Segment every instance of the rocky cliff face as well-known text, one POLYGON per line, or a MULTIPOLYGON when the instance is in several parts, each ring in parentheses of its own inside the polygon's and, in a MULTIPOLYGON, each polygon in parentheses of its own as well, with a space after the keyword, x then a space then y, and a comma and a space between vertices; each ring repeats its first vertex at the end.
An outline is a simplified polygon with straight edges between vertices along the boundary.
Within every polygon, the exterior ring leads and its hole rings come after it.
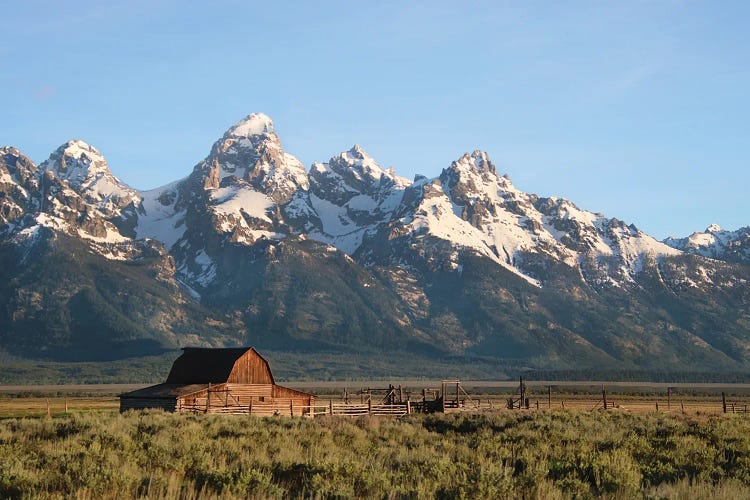
MULTIPOLYGON (((253 113, 228 129, 187 177, 158 189, 139 193, 115 178, 101 153, 81 141, 68 141, 38 167, 14 148, 0 149, 0 219, 4 261, 15 267, 3 318, 9 331, 18 331, 35 304, 49 302, 70 335, 78 328, 67 312, 84 297, 105 297, 99 284, 106 280, 109 294, 147 297, 157 287, 162 302, 148 307, 120 300, 99 315, 103 337, 123 335, 103 318, 133 315, 139 307, 151 311, 143 327, 129 329, 126 338, 151 338, 156 346, 190 342, 249 343, 289 348, 379 351, 386 348, 430 355, 467 354, 566 366, 570 363, 623 367, 746 366, 750 339, 747 230, 728 232, 715 228, 678 240, 656 241, 631 224, 586 211, 564 198, 544 198, 521 191, 499 172, 485 152, 474 151, 449 164, 438 177, 407 180, 382 167, 358 145, 306 170, 299 160, 285 151, 269 117, 253 113), (71 269, 82 254, 90 271, 66 278, 64 290, 48 280, 40 292, 28 281, 58 267, 71 269), (125 269, 139 269, 135 286, 125 269)), ((39 355, 32 346, 6 334, 0 345, 8 351, 39 355)), ((34 336, 54 335, 49 322, 36 323, 34 336)))

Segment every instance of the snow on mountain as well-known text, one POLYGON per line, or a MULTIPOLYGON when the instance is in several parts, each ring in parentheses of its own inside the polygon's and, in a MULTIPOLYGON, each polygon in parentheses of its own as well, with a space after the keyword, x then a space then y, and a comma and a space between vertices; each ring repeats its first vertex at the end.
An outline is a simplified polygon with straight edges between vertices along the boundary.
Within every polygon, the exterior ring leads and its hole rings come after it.
MULTIPOLYGON (((657 241, 631 225, 584 210, 561 198, 544 198, 516 189, 507 175, 501 176, 485 151, 469 152, 450 164, 437 178, 410 180, 397 176, 393 169, 384 169, 357 144, 324 163, 313 163, 307 172, 301 162, 283 149, 269 116, 254 112, 229 128, 187 178, 151 191, 137 192, 113 176, 104 157, 93 147, 80 140, 69 141, 56 150, 36 171, 12 149, 4 148, 0 170, 0 188, 11 194, 5 196, 0 214, 6 222, 30 210, 24 198, 48 178, 45 197, 39 196, 42 212, 59 226, 97 243, 118 243, 130 238, 151 238, 164 244, 176 257, 178 269, 191 284, 205 285, 218 274, 221 248, 229 242, 252 246, 260 239, 308 238, 332 245, 346 254, 371 254, 373 241, 407 240, 411 248, 444 242, 429 251, 430 259, 444 260, 448 269, 460 269, 460 253, 467 250, 488 258, 531 283, 540 285, 545 279, 528 259, 550 259, 581 270, 581 274, 597 283, 631 281, 636 274, 662 257, 680 255, 680 249, 712 257, 733 244, 735 234, 715 228, 682 240, 657 241), (24 171, 27 187, 16 178, 24 171), (21 171, 12 165, 26 165, 21 171)), ((380 249, 380 256, 396 264, 405 262, 398 249, 388 257, 380 249)))
POLYGON ((44 162, 40 166, 41 171, 50 171, 57 178, 65 182, 106 217, 118 216, 121 209, 139 201, 138 193, 129 187, 112 174, 104 157, 96 148, 80 140, 71 140, 61 146, 44 162))
POLYGON ((681 238, 670 237, 665 239, 664 243, 676 249, 708 258, 746 264, 750 264, 750 226, 738 229, 734 231, 724 229, 713 223, 703 232, 696 232, 687 237, 681 238))
POLYGON ((676 250, 646 235, 633 226, 627 226, 619 221, 580 209, 567 200, 559 198, 541 198, 517 189, 507 176, 498 175, 495 167, 485 152, 475 151, 461 157, 442 172, 438 178, 431 180, 423 179, 413 185, 405 197, 411 201, 399 209, 398 220, 390 226, 391 238, 408 236, 420 240, 425 233, 449 243, 454 250, 446 253, 445 258, 449 269, 459 269, 458 249, 469 249, 494 261, 530 282, 538 284, 541 277, 524 263, 530 254, 562 262, 572 267, 580 267, 582 262, 592 263, 616 282, 623 279, 632 281, 634 275, 642 270, 645 262, 652 262, 660 257, 680 254, 676 250))
POLYGON ((39 197, 35 197, 34 193, 39 190, 39 171, 32 161, 15 148, 3 146, 0 150, 0 224, 9 223, 23 216, 27 211, 37 208, 40 201, 39 197))
POLYGON ((168 251, 182 238, 187 228, 185 220, 186 209, 178 206, 183 179, 153 190, 140 192, 139 195, 141 199, 138 209, 137 223, 134 229, 135 234, 137 238, 150 238, 162 242, 168 251))
POLYGON ((310 238, 330 244, 349 254, 353 254, 361 244, 365 236, 377 230, 379 225, 390 221, 393 214, 400 204, 405 190, 410 184, 409 180, 396 175, 393 169, 385 170, 357 144, 349 150, 330 159, 328 163, 314 163, 310 170, 310 189, 309 202, 320 224, 310 230, 309 234, 310 238))
POLYGON ((217 189, 238 180, 244 181, 268 196, 277 204, 287 203, 298 189, 306 190, 308 186, 308 178, 304 167, 298 159, 283 151, 280 140, 274 131, 272 119, 258 112, 248 116, 226 131, 222 138, 215 143, 208 157, 195 168, 204 178, 204 188, 209 189, 217 189))

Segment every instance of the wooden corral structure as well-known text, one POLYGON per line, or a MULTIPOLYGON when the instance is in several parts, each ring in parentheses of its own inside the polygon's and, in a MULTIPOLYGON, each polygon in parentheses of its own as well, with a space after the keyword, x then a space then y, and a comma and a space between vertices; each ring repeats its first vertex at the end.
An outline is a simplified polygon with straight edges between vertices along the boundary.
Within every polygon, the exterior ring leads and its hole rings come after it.
POLYGON ((174 412, 223 413, 246 413, 260 415, 312 416, 315 401, 313 395, 285 387, 276 384, 267 361, 254 348, 183 348, 183 353, 174 363, 165 383, 122 394, 120 398, 120 412, 135 409, 158 408, 174 412))

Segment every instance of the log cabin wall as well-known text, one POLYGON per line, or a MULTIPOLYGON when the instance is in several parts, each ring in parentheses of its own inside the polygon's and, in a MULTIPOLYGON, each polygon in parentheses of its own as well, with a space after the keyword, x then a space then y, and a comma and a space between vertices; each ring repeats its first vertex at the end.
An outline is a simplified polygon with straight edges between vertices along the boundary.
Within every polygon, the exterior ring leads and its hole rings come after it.
POLYGON ((296 405, 300 405, 309 406, 314 404, 314 397, 310 394, 299 391, 278 385, 273 385, 273 399, 292 399, 296 405))

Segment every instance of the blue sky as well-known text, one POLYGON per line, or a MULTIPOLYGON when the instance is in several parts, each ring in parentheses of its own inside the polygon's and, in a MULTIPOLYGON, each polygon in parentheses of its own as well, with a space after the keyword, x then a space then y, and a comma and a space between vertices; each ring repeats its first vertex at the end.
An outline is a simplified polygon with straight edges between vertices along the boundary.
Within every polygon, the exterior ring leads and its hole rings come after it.
POLYGON ((123 2, 2 2, 0 45, 1 144, 14 145, 39 163, 68 138, 82 138, 102 151, 116 175, 137 189, 153 188, 186 175, 230 125, 251 112, 263 111, 273 118, 285 149, 309 166, 359 143, 385 167, 392 166, 403 176, 435 175, 464 152, 483 148, 523 191, 567 197, 581 207, 631 222, 654 236, 685 235, 714 223, 730 229, 750 225, 750 152, 750 45, 747 30, 750 2, 651 1, 647 2, 202 2, 136 1, 123 2))

